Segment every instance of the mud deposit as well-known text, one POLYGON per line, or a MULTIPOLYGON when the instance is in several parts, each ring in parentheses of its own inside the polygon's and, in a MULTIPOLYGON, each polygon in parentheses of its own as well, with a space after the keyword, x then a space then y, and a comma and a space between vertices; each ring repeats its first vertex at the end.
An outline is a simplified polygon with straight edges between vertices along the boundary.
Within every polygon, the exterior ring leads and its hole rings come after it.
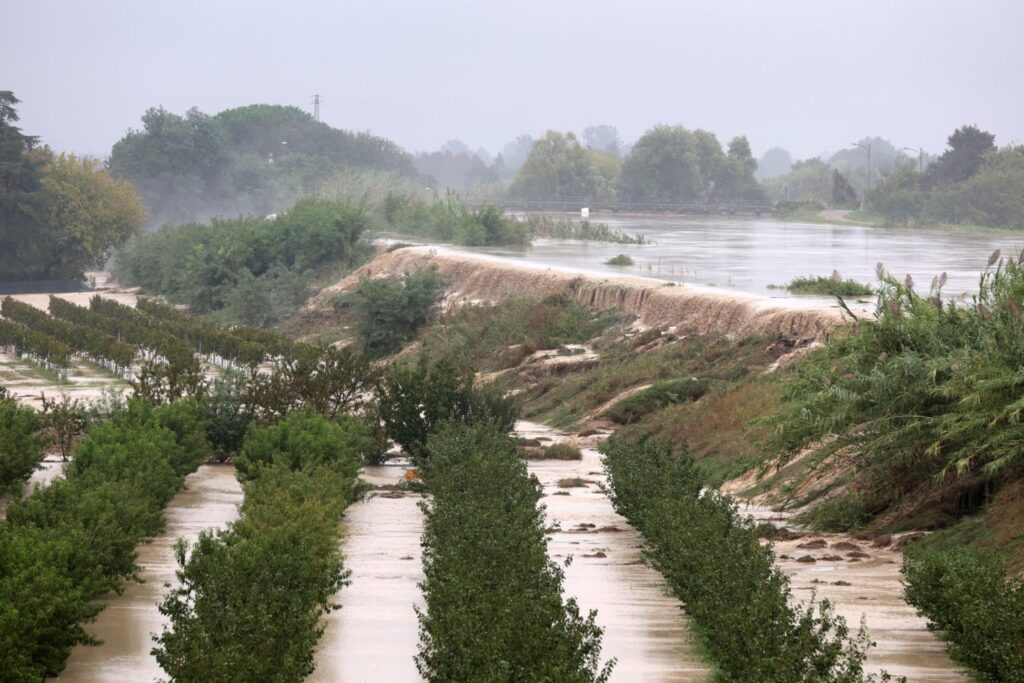
MULTIPOLYGON (((567 595, 575 596, 583 612, 596 608, 598 624, 604 629, 602 659, 617 658, 618 662, 612 675, 612 681, 703 681, 708 679, 708 669, 695 650, 680 602, 670 595, 668 587, 661 575, 641 560, 642 541, 638 533, 613 509, 610 501, 598 486, 605 481, 599 454, 591 449, 584 449, 581 461, 529 461, 529 469, 543 485, 550 533, 549 553, 558 563, 573 556, 572 564, 565 569, 567 595), (558 481, 576 477, 589 482, 582 486, 560 489, 558 481)), ((562 440, 557 432, 533 423, 519 421, 516 434, 523 437, 562 440)))
MULTIPOLYGON (((877 645, 869 651, 867 670, 877 672, 883 669, 894 675, 907 677, 907 681, 967 681, 971 679, 947 655, 943 641, 927 629, 925 619, 917 615, 916 610, 903 600, 903 587, 900 571, 902 556, 900 552, 842 535, 826 534, 811 534, 802 538, 774 542, 778 565, 791 579, 794 597, 806 602, 814 592, 818 599, 827 598, 854 631, 864 617, 871 638, 877 645)), ((766 508, 750 506, 740 509, 760 521, 769 521, 776 526, 788 528, 787 516, 766 508)))
POLYGON ((164 583, 175 581, 176 564, 172 547, 180 536, 194 542, 201 530, 222 527, 237 517, 237 507, 243 497, 233 467, 222 465, 204 465, 186 479, 186 488, 174 497, 165 511, 167 523, 165 533, 139 548, 138 563, 141 567, 140 576, 144 582, 127 584, 122 595, 111 595, 104 599, 106 606, 95 622, 87 627, 88 632, 104 642, 97 647, 78 646, 72 652, 64 672, 58 677, 60 681, 102 682, 106 683, 152 681, 165 676, 150 651, 154 645, 152 636, 162 631, 165 621, 157 607, 165 592, 164 583))
MULTIPOLYGON (((418 585, 422 578, 420 538, 423 530, 422 515, 418 507, 420 495, 385 491, 372 491, 366 499, 349 506, 343 520, 343 550, 345 567, 351 571, 350 582, 335 598, 342 608, 331 613, 316 653, 316 669, 309 681, 352 683, 421 681, 413 659, 418 645, 418 624, 413 605, 423 605, 418 585)), ((403 478, 406 467, 400 464, 364 468, 361 478, 375 485, 395 484, 403 478)))

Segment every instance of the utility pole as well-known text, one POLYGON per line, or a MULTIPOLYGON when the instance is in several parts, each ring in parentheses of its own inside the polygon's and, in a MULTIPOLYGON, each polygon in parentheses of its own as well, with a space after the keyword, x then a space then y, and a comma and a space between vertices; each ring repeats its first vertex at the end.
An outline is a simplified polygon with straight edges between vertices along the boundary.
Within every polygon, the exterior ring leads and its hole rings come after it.
POLYGON ((320 95, 315 93, 314 98, 314 118, 316 121, 320 121, 320 95))
POLYGON ((872 177, 871 172, 872 169, 871 164, 871 141, 866 144, 854 142, 854 146, 866 149, 867 153, 867 189, 870 190, 872 177))

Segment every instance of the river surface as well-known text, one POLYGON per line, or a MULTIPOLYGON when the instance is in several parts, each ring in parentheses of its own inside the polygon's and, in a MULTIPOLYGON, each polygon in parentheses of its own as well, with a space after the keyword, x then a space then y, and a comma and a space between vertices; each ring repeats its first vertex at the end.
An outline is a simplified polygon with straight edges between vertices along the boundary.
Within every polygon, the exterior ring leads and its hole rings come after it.
MULTIPOLYGON (((599 453, 586 447, 581 461, 535 460, 527 462, 529 470, 543 486, 549 538, 548 555, 561 564, 571 555, 572 563, 565 570, 565 594, 576 598, 583 613, 596 609, 598 625, 603 628, 602 662, 614 657, 617 661, 611 681, 682 682, 708 680, 708 669, 696 650, 681 603, 673 597, 663 577, 641 559, 642 538, 615 510, 600 487, 605 481, 599 453), (561 488, 559 481, 576 478, 587 482, 584 486, 561 488)), ((516 430, 517 436, 561 441, 565 436, 542 425, 520 420, 516 430)))
POLYGON ((71 682, 138 683, 166 677, 149 651, 154 647, 152 636, 161 632, 166 621, 157 609, 166 591, 164 583, 176 581, 175 572, 174 544, 180 536, 193 542, 203 529, 220 528, 237 518, 237 508, 243 497, 233 466, 227 465, 203 465, 186 479, 186 487, 172 499, 165 511, 166 529, 162 535, 139 547, 138 562, 143 583, 129 582, 120 596, 112 595, 105 599, 106 607, 86 630, 104 643, 98 646, 78 646, 73 649, 65 670, 57 679, 71 682))
MULTIPOLYGON (((418 506, 421 496, 405 492, 375 491, 346 510, 342 524, 344 567, 351 571, 350 584, 342 588, 335 600, 342 608, 331 613, 316 652, 316 670, 308 680, 326 683, 361 683, 421 681, 413 659, 418 647, 418 623, 413 605, 424 606, 418 585, 423 579, 421 559, 422 514, 418 506)), ((364 469, 360 478, 374 485, 394 485, 404 477, 406 466, 392 464, 364 469)))
POLYGON ((831 275, 835 269, 844 277, 867 283, 875 282, 875 265, 880 262, 899 279, 911 274, 920 291, 927 292, 933 276, 946 271, 949 277, 943 295, 952 297, 977 289, 978 278, 990 254, 997 248, 1014 257, 1024 245, 1024 234, 990 229, 873 228, 855 225, 814 224, 745 217, 708 217, 637 215, 594 215, 591 219, 630 234, 642 233, 652 243, 641 246, 571 240, 541 239, 526 247, 448 247, 446 251, 483 254, 587 273, 646 276, 704 287, 733 290, 775 298, 791 297, 783 290, 769 289, 769 285, 784 285, 799 276, 831 275), (635 266, 619 267, 604 265, 606 260, 621 253, 633 258, 635 266))

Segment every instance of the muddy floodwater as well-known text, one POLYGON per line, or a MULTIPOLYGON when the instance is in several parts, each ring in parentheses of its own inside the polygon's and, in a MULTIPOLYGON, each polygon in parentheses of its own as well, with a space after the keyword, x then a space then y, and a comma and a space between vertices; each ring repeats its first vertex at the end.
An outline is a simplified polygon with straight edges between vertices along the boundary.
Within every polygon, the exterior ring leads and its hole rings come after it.
POLYGON ((138 562, 143 583, 128 582, 122 595, 112 595, 105 599, 106 607, 92 624, 86 627, 88 633, 105 642, 97 647, 78 646, 72 652, 64 672, 57 678, 61 681, 120 683, 152 681, 165 676, 150 651, 154 645, 152 636, 162 631, 165 621, 157 607, 165 592, 164 583, 175 581, 176 564, 173 549, 174 544, 180 536, 194 542, 201 530, 222 527, 237 518, 237 508, 243 497, 233 467, 225 465, 204 465, 186 478, 186 488, 176 495, 165 510, 166 528, 164 533, 139 549, 138 562))
POLYGON ((978 276, 990 254, 998 248, 1006 255, 1015 255, 1024 245, 1024 235, 999 230, 971 228, 875 228, 863 226, 797 223, 771 219, 641 215, 594 215, 591 219, 630 234, 642 233, 652 244, 632 245, 542 238, 525 247, 446 248, 446 251, 482 254, 589 273, 645 276, 718 289, 739 291, 775 298, 790 297, 784 290, 769 289, 769 285, 784 285, 797 276, 839 274, 868 284, 875 281, 875 263, 882 262, 890 272, 902 278, 909 273, 922 290, 927 291, 933 276, 945 271, 949 277, 943 294, 953 296, 977 289, 978 276), (636 265, 624 267, 607 266, 604 262, 620 253, 630 256, 636 265))
MULTIPOLYGON (((836 534, 811 534, 802 538, 773 543, 778 565, 790 578, 794 596, 805 602, 814 594, 818 599, 827 598, 855 633, 863 617, 871 638, 877 645, 868 651, 867 668, 874 673, 884 669, 894 676, 906 676, 908 681, 970 681, 969 676, 948 657, 943 641, 927 629, 926 621, 903 598, 903 587, 900 571, 903 554, 888 548, 875 547, 871 543, 836 534)), ((779 527, 792 528, 787 516, 762 507, 748 506, 740 510, 760 521, 768 521, 779 527)))
MULTIPOLYGON (((605 481, 599 454, 593 449, 583 449, 583 459, 576 461, 528 461, 529 470, 543 484, 550 536, 549 553, 555 561, 563 563, 570 554, 573 562, 565 569, 565 589, 567 594, 576 598, 582 611, 597 610, 597 622, 603 629, 602 660, 615 657, 618 661, 611 677, 613 681, 643 681, 648 682, 703 681, 708 679, 707 666, 698 655, 680 602, 673 597, 663 577, 641 559, 642 538, 612 507, 611 502, 598 486, 605 481), (586 485, 569 488, 561 488, 558 481, 572 478, 583 480, 586 485)), ((537 424, 520 421, 515 432, 521 437, 561 440, 557 432, 537 424)))
MULTIPOLYGON (((362 501, 355 503, 346 510, 343 521, 343 551, 345 568, 351 571, 350 584, 342 588, 335 601, 343 607, 331 613, 316 652, 316 670, 308 680, 326 683, 361 683, 421 681, 414 660, 418 644, 418 624, 413 605, 423 605, 418 583, 423 579, 420 542, 423 529, 422 513, 418 507, 419 494, 374 490, 362 501)), ((404 476, 406 465, 365 467, 361 478, 374 485, 397 484, 404 476)))

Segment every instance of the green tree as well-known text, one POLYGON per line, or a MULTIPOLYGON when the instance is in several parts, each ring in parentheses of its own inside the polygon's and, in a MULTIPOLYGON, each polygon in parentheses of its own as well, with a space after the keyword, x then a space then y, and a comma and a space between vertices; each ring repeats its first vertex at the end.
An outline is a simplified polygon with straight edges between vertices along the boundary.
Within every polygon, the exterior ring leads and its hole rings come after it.
POLYGON ((294 471, 325 467, 331 468, 350 480, 354 480, 361 465, 380 448, 372 426, 359 418, 347 415, 339 415, 333 421, 308 411, 299 411, 270 426, 254 429, 247 435, 241 452, 235 462, 240 479, 247 481, 257 477, 259 466, 278 465, 294 471))
POLYGON ((987 155, 996 149, 994 142, 995 136, 972 125, 964 125, 953 132, 947 139, 948 149, 929 166, 926 178, 926 186, 932 187, 938 184, 962 182, 973 176, 981 167, 987 155))
POLYGON ((510 196, 523 198, 544 199, 570 198, 575 199, 592 199, 597 197, 600 184, 597 171, 587 150, 581 145, 574 134, 548 131, 542 139, 535 141, 529 156, 520 168, 509 190, 510 196))
POLYGON ((695 201, 703 199, 704 189, 704 179, 701 173, 701 151, 707 151, 707 140, 703 141, 701 150, 693 133, 681 126, 658 125, 644 133, 624 160, 618 182, 619 196, 632 200, 695 201))
POLYGON ((858 203, 857 193, 844 175, 839 172, 838 169, 832 169, 832 198, 831 205, 835 207, 850 208, 856 207, 858 203))
POLYGON ((47 155, 44 150, 37 150, 38 138, 23 134, 15 124, 19 119, 16 108, 20 102, 11 91, 0 91, 0 244, 5 245, 0 251, 0 280, 37 279, 45 277, 41 266, 42 262, 34 239, 42 228, 39 215, 44 205, 42 199, 42 169, 47 155))
POLYGON ((9 492, 20 494, 21 487, 36 468, 42 459, 41 443, 36 434, 41 425, 35 410, 18 405, 14 398, 0 398, 0 493, 9 492))
POLYGON ((363 279, 351 294, 345 296, 340 303, 344 306, 350 306, 357 320, 357 332, 365 349, 374 356, 384 356, 399 350, 403 343, 412 339, 420 328, 433 316, 443 294, 446 284, 434 267, 405 273, 400 280, 378 279, 363 279))

